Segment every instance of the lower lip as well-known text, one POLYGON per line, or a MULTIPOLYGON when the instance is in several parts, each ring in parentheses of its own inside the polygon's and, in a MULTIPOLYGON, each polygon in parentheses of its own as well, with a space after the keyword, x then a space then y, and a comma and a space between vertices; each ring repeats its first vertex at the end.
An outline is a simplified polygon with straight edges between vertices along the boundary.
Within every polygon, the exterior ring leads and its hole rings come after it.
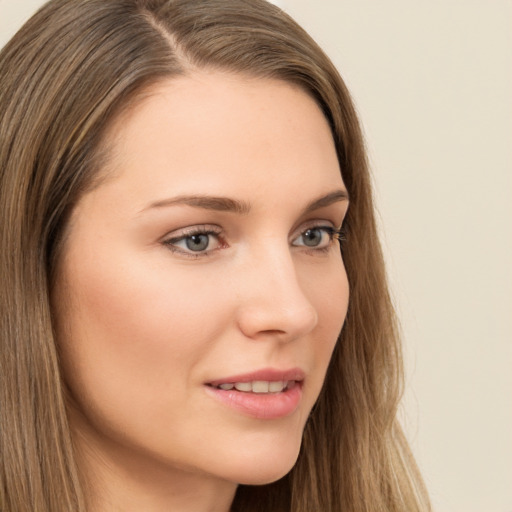
POLYGON ((279 393, 268 393, 262 394, 232 390, 224 390, 210 386, 206 386, 207 392, 231 408, 258 419, 264 419, 268 420, 282 418, 291 415, 297 408, 302 397, 302 390, 301 383, 296 383, 295 387, 279 393))

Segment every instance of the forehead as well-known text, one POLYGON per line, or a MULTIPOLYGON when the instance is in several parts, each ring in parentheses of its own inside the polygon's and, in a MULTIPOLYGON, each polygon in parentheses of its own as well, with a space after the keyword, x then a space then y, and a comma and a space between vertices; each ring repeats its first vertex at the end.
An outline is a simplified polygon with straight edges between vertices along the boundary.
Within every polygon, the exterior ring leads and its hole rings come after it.
POLYGON ((199 190, 218 195, 226 195, 230 188, 243 186, 247 193, 271 180, 273 186, 286 189, 291 186, 290 179, 307 180, 310 187, 325 188, 338 186, 342 181, 330 128, 322 112, 313 98, 297 86, 280 80, 257 78, 215 71, 201 71, 163 81, 145 90, 136 103, 122 113, 111 126, 106 137, 109 156, 108 172, 114 181, 123 180, 139 192, 155 193, 160 190, 169 194, 187 194, 199 190))

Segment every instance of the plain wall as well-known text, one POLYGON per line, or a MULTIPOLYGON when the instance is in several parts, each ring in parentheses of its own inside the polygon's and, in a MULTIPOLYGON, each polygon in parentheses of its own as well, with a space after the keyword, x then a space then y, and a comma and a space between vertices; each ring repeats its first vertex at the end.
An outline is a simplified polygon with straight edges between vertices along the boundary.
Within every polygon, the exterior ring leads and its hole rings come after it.
MULTIPOLYGON (((437 512, 512 512, 512 199, 512 2, 508 0, 432 0, 426 3, 412 0, 276 0, 316 38, 336 63, 353 94, 364 125, 375 180, 376 194, 392 288, 403 327, 407 367, 407 385, 403 417, 406 430, 428 485, 437 512)), ((37 0, 0 0, 0 46, 42 2, 37 0)))

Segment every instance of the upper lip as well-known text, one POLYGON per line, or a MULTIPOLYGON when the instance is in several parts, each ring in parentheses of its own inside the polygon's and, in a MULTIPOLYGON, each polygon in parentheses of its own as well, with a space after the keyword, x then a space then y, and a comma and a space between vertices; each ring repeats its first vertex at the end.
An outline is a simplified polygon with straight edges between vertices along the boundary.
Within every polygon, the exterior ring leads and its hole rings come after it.
POLYGON ((271 368, 266 368, 251 372, 229 376, 207 382, 209 385, 216 386, 225 383, 250 382, 255 381, 267 381, 271 382, 282 381, 302 381, 305 377, 304 371, 299 368, 294 368, 282 370, 271 368))

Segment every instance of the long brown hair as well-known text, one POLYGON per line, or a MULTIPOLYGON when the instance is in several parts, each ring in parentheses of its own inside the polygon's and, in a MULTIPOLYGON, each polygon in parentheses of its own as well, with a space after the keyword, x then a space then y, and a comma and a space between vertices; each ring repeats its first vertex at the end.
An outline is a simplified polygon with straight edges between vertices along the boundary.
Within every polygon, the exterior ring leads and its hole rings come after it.
POLYGON ((334 66, 315 43, 287 14, 262 0, 52 0, 30 19, 0 53, 0 283, 0 509, 5 512, 84 512, 86 505, 69 430, 50 305, 52 283, 69 215, 80 196, 96 184, 109 149, 102 144, 105 130, 119 112, 135 102, 146 87, 162 79, 186 73, 191 69, 209 67, 292 82, 314 97, 330 124, 351 205, 345 224, 347 242, 342 250, 351 290, 348 315, 330 365, 324 388, 306 426, 300 456, 291 472, 275 483, 259 487, 239 486, 232 510, 242 512, 410 512, 430 510, 426 492, 396 418, 402 375, 400 347, 374 217, 371 189, 362 135, 350 96, 334 66))

